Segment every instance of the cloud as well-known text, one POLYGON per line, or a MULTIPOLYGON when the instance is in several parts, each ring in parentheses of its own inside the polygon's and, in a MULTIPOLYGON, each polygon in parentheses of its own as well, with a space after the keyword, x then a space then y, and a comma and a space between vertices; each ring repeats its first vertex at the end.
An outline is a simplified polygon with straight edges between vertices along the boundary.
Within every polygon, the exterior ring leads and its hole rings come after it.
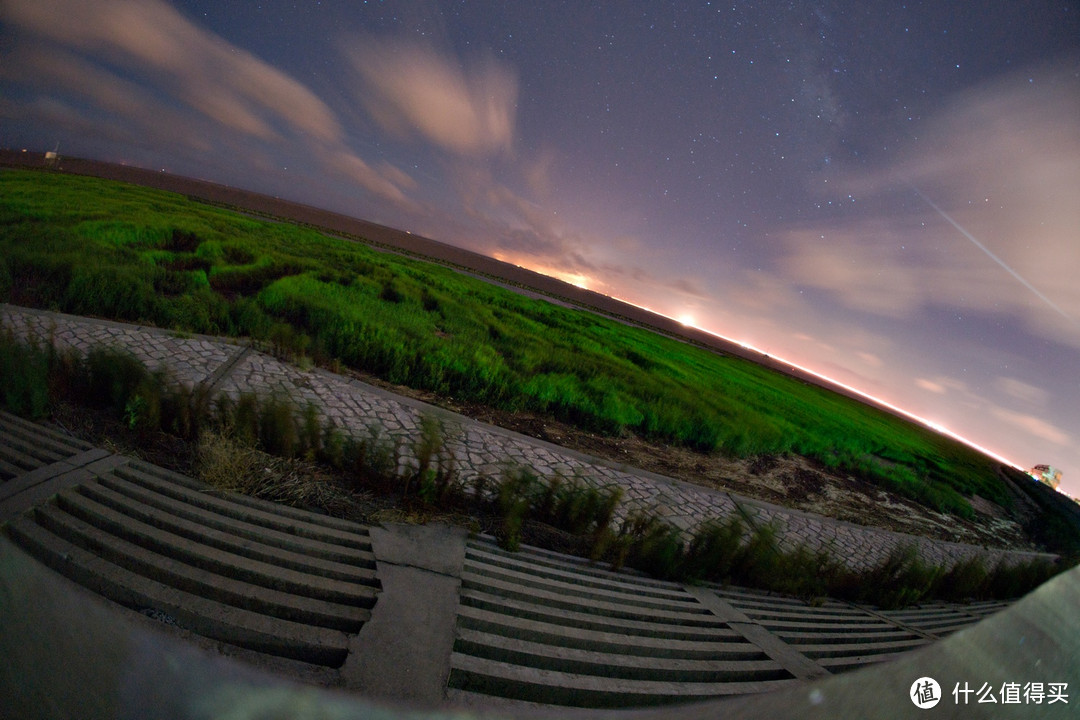
POLYGON ((1080 283, 1075 282, 1075 269, 1080 266, 1080 100, 1080 77, 1073 62, 999 80, 959 95, 929 121, 925 136, 904 150, 897 161, 875 172, 849 172, 831 180, 858 199, 841 218, 791 228, 784 237, 786 252, 776 268, 786 278, 804 287, 821 288, 850 308, 890 318, 910 318, 928 306, 972 309, 1018 319, 1032 332, 1080 347, 1080 283))
POLYGON ((136 144, 144 133, 203 153, 202 162, 217 162, 222 154, 241 157, 257 143, 319 159, 326 168, 387 199, 402 202, 408 182, 399 169, 373 168, 347 148, 339 118, 314 92, 292 77, 212 33, 203 30, 162 0, 95 0, 79 2, 60 0, 9 0, 0 6, 0 19, 16 30, 16 49, 5 59, 4 80, 21 83, 32 95, 78 95, 83 113, 107 116, 114 126, 128 127, 136 144))
POLYGON ((998 390, 1012 398, 1036 406, 1044 406, 1048 399, 1048 393, 1041 388, 1014 378, 1000 377, 995 380, 994 385, 998 390))
POLYGON ((1070 436, 1063 430, 1038 417, 1008 410, 998 407, 994 407, 991 412, 998 419, 1020 429, 1033 436, 1059 446, 1067 447, 1070 443, 1070 436))
POLYGON ((944 394, 947 392, 947 388, 943 385, 930 379, 922 378, 916 378, 915 383, 917 386, 923 389, 936 394, 944 394))
POLYGON ((876 219, 847 222, 844 226, 825 226, 791 231, 786 235, 787 253, 778 263, 781 274, 801 286, 826 290, 851 307, 890 317, 904 317, 910 315, 922 299, 925 280, 914 267, 899 257, 903 243, 898 231, 887 223, 876 219))
POLYGON ((7 5, 7 20, 44 40, 84 52, 100 53, 166 81, 182 101, 223 125, 267 139, 275 134, 274 123, 281 123, 293 131, 323 141, 337 141, 342 130, 330 109, 300 83, 219 37, 198 28, 169 5, 158 0, 102 0, 73 3, 60 0, 11 0, 7 5))
POLYGON ((357 73, 362 86, 362 100, 371 117, 385 129, 402 137, 417 135, 446 150, 459 155, 483 155, 512 150, 518 90, 517 78, 512 71, 490 59, 467 68, 454 58, 436 51, 431 45, 409 39, 364 37, 343 46, 343 50, 357 73))
POLYGON ((872 367, 881 367, 883 363, 882 359, 875 354, 863 351, 859 351, 855 355, 866 364, 872 367))

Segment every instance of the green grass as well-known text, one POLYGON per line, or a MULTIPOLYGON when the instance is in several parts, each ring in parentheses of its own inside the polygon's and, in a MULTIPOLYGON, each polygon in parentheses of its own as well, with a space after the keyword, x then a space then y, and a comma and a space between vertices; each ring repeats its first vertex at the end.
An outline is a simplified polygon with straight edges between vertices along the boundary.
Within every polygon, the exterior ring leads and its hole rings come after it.
POLYGON ((345 239, 328 237, 312 229, 256 219, 173 194, 103 180, 32 171, 6 171, 0 175, 0 298, 13 303, 170 327, 180 331, 249 336, 270 344, 278 353, 344 364, 401 384, 502 409, 534 411, 603 434, 635 433, 645 438, 733 456, 798 453, 888 487, 938 509, 969 517, 973 511, 963 496, 975 493, 1005 505, 1010 501, 990 459, 954 441, 857 402, 740 359, 722 356, 637 327, 519 295, 438 265, 378 251, 345 239))

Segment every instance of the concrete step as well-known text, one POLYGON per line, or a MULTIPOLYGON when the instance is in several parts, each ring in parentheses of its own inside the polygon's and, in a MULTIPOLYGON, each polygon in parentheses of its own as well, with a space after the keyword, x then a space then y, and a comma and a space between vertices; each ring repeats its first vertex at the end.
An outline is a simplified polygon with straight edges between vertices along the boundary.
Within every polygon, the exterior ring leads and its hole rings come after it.
POLYGON ((476 630, 508 638, 540 642, 548 645, 607 653, 666 659, 717 660, 760 660, 766 657, 760 649, 736 636, 733 632, 726 633, 714 640, 687 640, 584 629, 553 622, 537 621, 462 604, 459 608, 458 630, 476 630))
POLYGON ((480 658, 543 670, 549 670, 611 678, 660 681, 712 683, 775 680, 793 677, 776 662, 766 659, 744 660, 703 660, 645 657, 547 645, 548 644, 460 628, 454 647, 456 652, 480 658))
POLYGON ((844 623, 854 621, 862 621, 868 619, 867 613, 853 608, 840 608, 824 610, 820 608, 791 606, 776 607, 749 606, 738 603, 732 604, 749 617, 760 622, 780 622, 791 620, 844 623))
POLYGON ((193 522, 105 487, 99 480, 79 486, 79 493, 101 504, 125 515, 193 542, 199 542, 209 547, 226 551, 252 560, 275 564, 281 567, 329 579, 380 587, 373 567, 361 567, 324 559, 239 535, 218 530, 197 522, 193 522))
POLYGON ((59 459, 92 449, 92 444, 5 412, 0 412, 0 435, 4 440, 4 445, 9 443, 32 452, 46 452, 59 459))
MULTIPOLYGON (((233 504, 267 512, 274 516, 295 520, 305 524, 318 526, 342 532, 347 535, 367 535, 367 529, 364 525, 344 519, 333 517, 319 511, 298 508, 275 502, 237 493, 225 493, 233 504)), ((140 472, 170 482, 173 486, 185 487, 198 492, 214 491, 199 480, 147 463, 135 461, 130 465, 140 472)))
POLYGON ((0 460, 3 464, 2 468, 9 479, 58 461, 60 457, 42 454, 28 454, 10 442, 7 437, 0 437, 0 460))
POLYGON ((467 572, 492 580, 546 592, 571 595, 582 601, 614 604, 645 609, 682 612, 693 614, 707 614, 708 610, 700 606, 694 598, 684 592, 682 596, 650 597, 637 594, 631 585, 607 586, 588 583, 586 577, 568 575, 558 578, 531 572, 527 564, 519 564, 511 569, 500 564, 496 565, 484 561, 477 562, 477 556, 466 554, 465 568, 467 572))
POLYGON ((818 663, 833 673, 840 673, 858 669, 870 665, 881 663, 890 662, 904 656, 905 652, 897 653, 862 655, 849 655, 833 658, 817 658, 818 663))
POLYGON ((65 512, 119 538, 192 567, 222 575, 248 583, 297 595, 330 602, 369 608, 375 604, 375 589, 368 585, 359 585, 317 576, 208 546, 161 529, 102 505, 87 497, 85 486, 60 493, 55 502, 65 512))
POLYGON ((529 562, 535 566, 569 570, 586 574, 594 578, 606 578, 618 582, 631 582, 644 588, 677 589, 681 586, 673 581, 661 580, 634 569, 625 567, 613 571, 604 564, 581 557, 532 546, 523 546, 519 551, 511 552, 500 547, 494 537, 486 535, 479 535, 470 539, 469 547, 510 557, 527 557, 529 562))
POLYGON ((283 620, 219 602, 169 586, 114 564, 36 524, 30 516, 23 516, 4 526, 11 539, 38 560, 73 581, 128 608, 163 612, 174 618, 179 626, 203 636, 259 652, 331 667, 339 667, 347 656, 349 635, 340 631, 283 620))
POLYGON ((722 628, 726 625, 700 606, 696 612, 656 609, 588 598, 581 598, 558 591, 543 590, 537 587, 529 587, 517 582, 507 581, 479 574, 473 571, 470 565, 466 564, 461 577, 463 590, 477 589, 506 598, 573 612, 585 612, 592 616, 657 624, 678 625, 683 627, 722 628))
POLYGON ((836 644, 862 642, 877 642, 900 641, 920 637, 908 632, 891 626, 879 632, 862 632, 828 631, 816 632, 799 631, 795 632, 773 630, 774 634, 791 644, 803 643, 808 644, 836 644))
POLYGON ((811 659, 825 658, 834 658, 857 655, 863 656, 889 654, 910 650, 928 643, 925 639, 919 638, 910 639, 881 642, 871 642, 823 644, 811 644, 789 643, 796 649, 811 659))
POLYGON ((555 559, 537 552, 531 548, 515 553, 503 550, 492 543, 473 542, 468 543, 467 557, 485 565, 511 570, 525 570, 536 577, 572 582, 583 587, 629 592, 641 598, 669 599, 678 602, 694 602, 678 584, 671 583, 664 586, 642 583, 640 577, 630 574, 613 573, 598 565, 575 563, 560 563, 555 559))
POLYGON ((818 621, 812 618, 802 619, 767 620, 759 621, 755 620, 760 624, 767 627, 776 632, 805 630, 806 631, 871 632, 878 630, 893 630, 896 626, 890 626, 886 623, 871 617, 864 617, 847 621, 818 621))
POLYGON ((448 686, 445 692, 445 699, 450 708, 477 716, 493 716, 500 714, 509 717, 545 717, 551 713, 552 707, 546 704, 505 698, 466 691, 448 686))
MULTIPOLYGON (((769 591, 758 590, 714 583, 703 583, 704 587, 708 588, 720 597, 737 606, 744 606, 751 607, 756 605, 768 607, 812 607, 804 601, 794 597, 783 595, 769 591)), ((825 609, 837 607, 850 608, 848 604, 825 599, 819 607, 825 609)))
POLYGON ((6 481, 12 479, 21 475, 29 469, 8 461, 0 450, 0 482, 6 481))
POLYGON ((951 621, 940 621, 933 623, 919 623, 914 626, 927 632, 931 632, 939 637, 943 637, 950 634, 966 628, 976 623, 977 620, 970 618, 958 618, 951 621))
POLYGON ((591 708, 639 707, 684 702, 777 689, 798 682, 792 679, 758 682, 702 683, 629 680, 579 675, 572 673, 530 668, 454 653, 451 659, 452 668, 448 683, 451 688, 530 702, 591 708))
POLYGON ((376 563, 370 547, 370 538, 364 535, 357 535, 352 547, 305 537, 256 522, 252 522, 236 517, 235 513, 229 512, 228 503, 212 503, 208 509, 200 496, 195 495, 200 504, 186 502, 183 495, 178 499, 171 497, 111 473, 98 477, 97 481, 101 486, 147 506, 160 510, 172 516, 242 540, 255 542, 340 565, 347 565, 374 570, 376 563))
POLYGON ((96 555, 102 559, 133 573, 186 592, 239 608, 298 623, 334 629, 354 634, 370 616, 366 609, 298 596, 283 591, 252 584, 197 568, 148 550, 113 535, 62 511, 54 505, 36 507, 32 516, 36 523, 53 534, 96 555))
POLYGON ((358 533, 327 526, 324 522, 327 518, 308 513, 296 518, 277 513, 278 506, 272 504, 265 508, 234 501, 238 496, 202 486, 187 487, 156 476, 139 467, 126 466, 115 470, 114 474, 120 478, 167 497, 238 520, 310 540, 314 540, 346 550, 351 550, 360 546, 369 551, 370 543, 358 533))
POLYGON ((565 609, 547 604, 539 604, 508 597, 476 588, 462 587, 460 601, 463 605, 529 620, 562 625, 578 629, 618 633, 633 636, 695 641, 719 641, 734 640, 740 637, 721 623, 711 626, 685 626, 676 622, 635 620, 605 616, 591 613, 588 607, 578 610, 565 609))

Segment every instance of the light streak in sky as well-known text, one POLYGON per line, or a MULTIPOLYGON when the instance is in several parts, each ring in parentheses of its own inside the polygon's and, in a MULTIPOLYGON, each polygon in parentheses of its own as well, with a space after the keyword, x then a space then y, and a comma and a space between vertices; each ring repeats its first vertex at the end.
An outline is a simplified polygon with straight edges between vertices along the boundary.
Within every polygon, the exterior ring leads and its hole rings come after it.
POLYGON ((1073 324, 1080 325, 1078 321, 1067 313, 1059 306, 1042 293, 1005 262, 995 254, 935 203, 913 185, 907 183, 916 194, 959 232, 990 258, 994 261, 1047 305, 1073 324))

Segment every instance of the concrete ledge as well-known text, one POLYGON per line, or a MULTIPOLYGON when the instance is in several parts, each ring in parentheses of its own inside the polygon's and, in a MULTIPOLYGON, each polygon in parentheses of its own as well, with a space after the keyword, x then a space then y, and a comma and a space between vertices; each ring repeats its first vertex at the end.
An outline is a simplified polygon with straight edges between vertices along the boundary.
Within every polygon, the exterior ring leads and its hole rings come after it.
POLYGON ((590 574, 583 575, 581 566, 568 564, 564 567, 539 562, 537 555, 531 548, 527 556, 520 553, 494 552, 492 548, 478 545, 474 540, 467 549, 466 558, 489 567, 528 572, 534 577, 560 582, 571 582, 577 588, 593 588, 615 592, 628 592, 639 598, 657 599, 677 603, 692 603, 696 602, 683 588, 672 583, 670 587, 659 587, 648 584, 641 578, 629 573, 607 574, 602 566, 583 566, 590 574))

